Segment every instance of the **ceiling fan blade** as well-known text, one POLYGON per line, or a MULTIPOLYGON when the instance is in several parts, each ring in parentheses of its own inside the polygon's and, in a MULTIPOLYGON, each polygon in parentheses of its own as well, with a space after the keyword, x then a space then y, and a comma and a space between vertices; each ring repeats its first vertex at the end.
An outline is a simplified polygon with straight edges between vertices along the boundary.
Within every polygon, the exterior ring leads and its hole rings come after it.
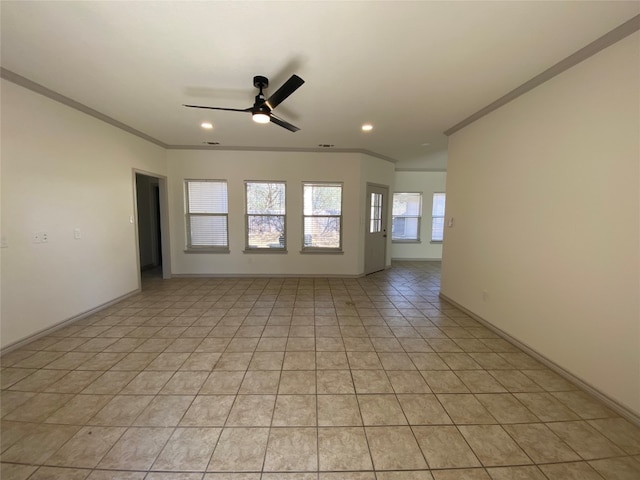
POLYGON ((272 114, 270 116, 271 122, 284 128, 292 132, 296 132, 300 130, 300 128, 293 125, 279 118, 272 114))
POLYGON ((250 112, 253 108, 241 109, 226 108, 220 107, 210 107, 206 106, 190 105, 183 104, 183 106, 193 108, 207 109, 218 110, 227 111, 246 112, 250 112))
POLYGON ((275 92, 272 94, 266 102, 268 106, 272 109, 276 108, 278 105, 294 92, 302 85, 304 84, 304 80, 298 76, 294 74, 275 92))

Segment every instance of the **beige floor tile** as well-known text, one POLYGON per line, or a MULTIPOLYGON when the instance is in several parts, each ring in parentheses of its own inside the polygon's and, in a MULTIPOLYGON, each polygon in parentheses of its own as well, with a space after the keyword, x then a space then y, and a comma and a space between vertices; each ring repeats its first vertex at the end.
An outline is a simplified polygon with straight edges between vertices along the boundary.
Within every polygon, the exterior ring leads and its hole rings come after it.
POLYGON ((317 379, 317 394, 351 394, 355 393, 355 389, 351 370, 326 370, 324 371, 317 371, 316 377, 317 379))
POLYGON ((436 425, 451 424, 452 422, 448 415, 435 396, 431 394, 402 394, 397 396, 399 402, 410 425, 436 425))
POLYGON ((244 378, 245 372, 243 371, 215 371, 209 374, 207 379, 201 387, 200 394, 236 394, 239 390, 241 384, 244 378))
MULTIPOLYGON (((376 475, 374 472, 320 472, 318 476, 318 480, 377 480, 386 478, 381 476, 381 472, 376 475)), ((315 477, 308 477, 312 480, 316 480, 315 477)), ((432 480, 432 477, 428 476, 428 480, 432 480)))
POLYGON ((26 430, 18 433, 22 429, 22 425, 13 425, 17 428, 10 432, 7 432, 7 423, 4 421, 2 434, 3 440, 3 448, 5 443, 12 446, 2 453, 2 461, 38 465, 47 461, 56 450, 76 434, 80 428, 76 426, 58 425, 26 425, 26 430), (4 437, 9 433, 13 438, 9 441, 4 437))
POLYGON ((316 394, 316 371, 304 371, 288 370, 281 372, 278 390, 278 394, 316 394))
POLYGON ((71 371, 57 381, 46 387, 43 391, 50 393, 79 393, 91 383, 99 377, 104 372, 96 371, 71 371))
POLYGON ((576 390, 576 387, 566 380, 550 370, 546 369, 538 369, 534 370, 522 370, 523 373, 547 391, 567 391, 576 390))
POLYGON ((513 395, 542 421, 547 422, 574 420, 578 420, 579 417, 568 408, 548 393, 517 393, 513 395))
POLYGON ((345 351, 344 343, 340 337, 336 337, 320 336, 317 331, 320 327, 316 327, 316 352, 334 352, 345 351))
POLYGON ((136 419, 133 424, 135 426, 151 426, 166 427, 177 426, 185 413, 192 403, 195 397, 186 395, 158 395, 152 400, 136 419))
POLYGON ((475 467, 481 465, 473 452, 463 437, 455 427, 449 426, 414 426, 412 429, 430 468, 435 469, 461 467, 475 467))
POLYGON ((283 365, 284 357, 284 352, 255 352, 249 365, 249 370, 281 370, 283 365))
POLYGON ((99 468, 110 469, 137 470, 149 469, 171 435, 173 429, 167 428, 132 427, 125 432, 98 465, 99 468))
POLYGON ((490 413, 499 423, 504 424, 538 422, 538 418, 534 415, 511 394, 501 393, 495 394, 477 394, 476 398, 490 413))
POLYGON ((176 372, 159 392, 161 394, 178 394, 193 395, 197 394, 208 377, 210 373, 201 371, 183 371, 179 372, 176 372))
POLYGON ((225 354, 206 352, 196 352, 189 355, 189 356, 180 367, 180 371, 205 371, 209 372, 215 368, 222 370, 245 370, 251 355, 252 354, 226 354, 225 360, 223 362, 222 358, 225 354), (233 355, 247 355, 247 358, 237 359, 236 357, 230 358, 233 355))
POLYGON ((577 421, 575 422, 565 422, 551 423, 547 424, 550 429, 563 440, 584 459, 596 459, 624 455, 624 452, 613 443, 584 421, 577 421))
POLYGON ((516 444, 500 425, 466 425, 458 427, 462 434, 484 466, 508 466, 532 464, 532 462, 520 447, 516 444))
POLYGON ((488 373, 484 371, 472 370, 462 370, 460 371, 456 371, 456 374, 472 393, 497 393, 506 392, 507 390, 488 373))
POLYGON ((383 394, 371 394, 369 395, 358 395, 358 401, 362 415, 364 425, 406 425, 407 421, 395 395, 383 394))
POLYGON ((315 370, 316 368, 315 352, 299 351, 286 351, 284 361, 283 370, 315 370))
POLYGON ((27 377, 31 374, 38 371, 35 369, 11 368, 2 368, 0 378, 0 383, 2 390, 7 389, 11 387, 21 380, 27 377))
POLYGON ((470 391, 466 386, 454 372, 446 370, 430 370, 426 371, 420 371, 431 390, 435 393, 467 393, 470 391))
POLYGON ((435 480, 491 480, 487 472, 483 469, 479 468, 473 469, 458 469, 440 470, 432 472, 435 480))
POLYGON ((272 422, 272 426, 317 426, 316 411, 316 395, 278 395, 276 401, 272 422))
POLYGON ((366 394, 395 393, 386 373, 384 370, 352 370, 351 372, 355 389, 358 394, 366 394))
POLYGON ((66 443, 50 457, 46 462, 50 465, 63 466, 68 467, 91 468, 95 467, 109 450, 118 440, 122 436, 126 429, 121 427, 83 427, 66 443))
POLYGON ((497 423, 493 417, 481 403, 476 399, 474 395, 468 394, 439 394, 437 397, 455 424, 493 424, 497 423))
POLYGON ((163 372, 149 371, 141 371, 121 390, 120 394, 127 394, 150 395, 157 394, 162 389, 172 376, 174 372, 161 371, 163 372))
POLYGON ((177 471, 204 471, 208 464, 217 442, 220 435, 221 429, 217 428, 177 428, 173 433, 153 464, 152 470, 177 471))
POLYGON ((422 375, 416 370, 409 370, 393 371, 387 370, 387 375, 391 383, 394 390, 397 394, 410 393, 431 393, 431 389, 429 388, 422 375))
POLYGON ((163 474, 168 475, 163 478, 157 477, 154 478, 152 473, 147 475, 147 472, 121 471, 116 472, 109 470, 93 470, 86 480, 143 480, 143 479, 150 480, 201 480, 200 478, 192 479, 194 478, 185 477, 184 479, 180 478, 170 477, 171 474, 163 474), (114 479, 114 475, 118 476, 114 479))
POLYGON ((573 463, 564 463, 558 464, 540 465, 539 467, 546 476, 548 480, 602 480, 602 477, 590 465, 585 462, 575 462, 573 463))
POLYGON ((427 465, 420 449, 410 428, 408 427, 366 427, 365 430, 375 470, 407 470, 426 469, 427 465))
POLYGON ((318 426, 357 426, 362 425, 362 420, 356 395, 317 395, 318 426))
POLYGON ((617 414, 603 404, 584 392, 576 390, 575 391, 561 392, 553 392, 552 396, 576 413, 581 419, 592 419, 617 417, 617 414))
POLYGON ((227 420, 227 426, 248 426, 246 427, 270 426, 275 403, 276 395, 238 395, 227 420))
POLYGON ((77 395, 62 407, 56 411, 44 421, 47 423, 51 423, 75 425, 84 425, 111 400, 112 396, 108 395, 77 395))
MULTIPOLYGON (((405 471, 385 472, 377 471, 374 477, 378 480, 433 480, 432 474, 427 470, 416 470, 412 471, 405 471)), ((368 477, 364 477, 363 480, 369 480, 368 477)), ((373 477, 370 478, 373 480, 373 477)))
POLYGON ((124 358, 114 365, 110 370, 119 371, 138 371, 142 370, 150 364, 159 354, 154 352, 153 353, 133 352, 127 354, 124 358))
POLYGON ((338 471, 361 470, 368 470, 372 469, 372 465, 366 438, 363 427, 345 427, 325 428, 327 427, 318 429, 318 447, 319 469, 323 471, 338 471))
POLYGON ((180 426, 194 426, 205 427, 224 426, 235 399, 235 395, 197 395, 180 421, 180 426))
POLYGON ((208 467, 207 471, 230 472, 261 472, 265 456, 267 443, 269 432, 269 428, 225 428, 222 432, 208 467))
POLYGON ((147 365, 146 370, 167 371, 177 371, 189 356, 189 353, 180 353, 167 352, 163 353, 160 353, 151 363, 147 365))
POLYGON ((346 352, 316 352, 316 361, 318 370, 343 370, 349 368, 349 364, 347 360, 346 352))
POLYGON ((276 394, 278 391, 278 387, 280 379, 280 370, 249 370, 245 375, 239 391, 240 394, 276 394))
POLYGON ((128 354, 121 352, 100 352, 95 355, 77 367, 77 370, 90 370, 105 371, 110 369, 124 358, 128 354))
POLYGON ((36 466, 13 464, 6 463, 2 463, 0 466, 0 478, 11 480, 26 480, 38 467, 36 466))
POLYGON ((142 411, 147 407, 154 397, 150 395, 117 395, 110 400, 104 407, 89 420, 88 424, 92 425, 109 426, 130 426, 142 411))
POLYGON ((496 467, 488 468, 487 470, 492 480, 546 480, 546 478, 537 466, 517 466, 515 467, 496 467))
POLYGON ((619 447, 629 454, 636 455, 640 455, 640 427, 636 426, 625 419, 618 417, 617 418, 603 419, 589 421, 588 423, 602 434, 615 443, 619 447))
POLYGON ((4 420, 13 421, 30 422, 41 423, 53 413, 76 396, 72 394, 42 393, 38 393, 26 401, 4 417, 4 420))
POLYGON ((640 476, 640 463, 630 457, 623 457, 619 458, 615 458, 596 460, 589 462, 590 465, 602 475, 605 479, 626 480, 637 480, 640 476))
POLYGON ((580 456, 575 452, 545 425, 540 423, 534 424, 505 425, 504 428, 535 463, 555 463, 575 461, 581 460, 580 456))
POLYGON ((482 368, 471 356, 465 353, 440 353, 440 357, 447 365, 450 369, 455 370, 478 370, 482 368))
POLYGON ((378 356, 379 355, 374 352, 347 351, 347 355, 349 362, 350 368, 353 370, 382 370, 383 368, 378 356))
POLYGON ((502 369, 510 370, 514 367, 510 364, 499 355, 495 353, 481 352, 473 352, 473 350, 466 350, 461 344, 458 340, 457 343, 466 351, 470 351, 469 356, 481 367, 486 370, 504 370, 502 369))
POLYGON ((95 354, 91 352, 66 352, 66 353, 52 362, 45 367, 48 369, 72 370, 83 364, 85 362, 90 360, 95 354))
POLYGON ((37 394, 34 392, 26 392, 12 391, 4 390, 0 395, 0 416, 3 417, 24 403, 31 398, 37 394))
POLYGON ((318 465, 317 450, 317 428, 273 428, 271 430, 268 442, 264 467, 264 472, 285 471, 294 471, 298 472, 313 471, 317 471, 318 465))
POLYGON ((87 478, 91 471, 87 469, 78 469, 58 467, 40 467, 30 478, 30 480, 83 480, 87 478))
MULTIPOLYGON (((45 390, 51 385, 63 378, 68 372, 59 370, 37 370, 11 386, 11 390, 29 392, 40 392, 45 390)), ((2 372, 4 376, 6 370, 2 372)))
POLYGON ((489 372, 500 384, 504 386, 507 391, 514 393, 541 392, 544 389, 518 370, 489 370, 489 372))

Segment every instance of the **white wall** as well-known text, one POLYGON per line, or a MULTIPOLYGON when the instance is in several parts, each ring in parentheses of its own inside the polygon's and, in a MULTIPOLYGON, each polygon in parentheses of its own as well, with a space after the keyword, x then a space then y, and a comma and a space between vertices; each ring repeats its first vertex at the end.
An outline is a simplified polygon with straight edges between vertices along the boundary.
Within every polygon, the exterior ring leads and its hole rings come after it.
POLYGON ((442 293, 530 347, 636 413, 640 415, 640 255, 640 225, 639 168, 640 162, 639 33, 635 33, 460 131, 450 137, 447 182, 447 218, 454 217, 456 226, 445 231, 442 283, 442 293), (490 298, 483 302, 484 289, 490 298))
POLYGON ((137 245, 134 224, 129 222, 134 213, 134 186, 133 168, 161 174, 165 174, 165 150, 98 120, 2 79, 2 116, 1 136, 2 173, 1 202, 2 208, 1 231, 9 246, 1 250, 1 286, 2 292, 1 345, 6 346, 138 289, 137 245), (33 243, 32 235, 37 232, 48 232, 48 243, 33 243), (74 239, 74 228, 80 229, 82 239, 74 239))
POLYGON ((422 215, 420 229, 420 243, 392 243, 392 258, 399 260, 403 259, 412 260, 420 259, 427 260, 437 260, 442 258, 442 243, 431 243, 433 194, 445 192, 446 184, 446 172, 427 172, 413 171, 409 172, 401 171, 395 174, 395 192, 403 192, 422 193, 422 215))
POLYGON ((200 150, 168 150, 168 166, 171 240, 172 250, 172 273, 179 275, 245 275, 254 274, 271 275, 360 275, 363 271, 363 217, 364 185, 367 181, 380 183, 388 174, 393 180, 393 164, 366 155, 351 153, 273 152, 200 150), (186 241, 184 198, 184 179, 218 179, 227 181, 229 196, 229 235, 230 253, 185 253, 186 241), (244 180, 283 180, 287 182, 287 253, 243 253, 245 246, 244 207, 244 180), (302 242, 302 185, 303 181, 328 181, 343 182, 343 254, 301 254, 302 242))

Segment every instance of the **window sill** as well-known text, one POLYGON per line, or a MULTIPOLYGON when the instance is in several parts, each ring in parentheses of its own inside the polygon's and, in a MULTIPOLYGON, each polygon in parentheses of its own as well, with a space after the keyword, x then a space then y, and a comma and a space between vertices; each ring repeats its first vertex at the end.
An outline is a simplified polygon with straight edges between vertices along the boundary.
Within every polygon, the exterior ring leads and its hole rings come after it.
POLYGON ((281 248, 249 248, 244 250, 243 251, 244 254, 286 254, 289 252, 285 249, 281 248))
POLYGON ((333 249, 313 248, 309 248, 305 249, 301 249, 300 254, 327 254, 342 255, 344 254, 343 250, 339 249, 333 249))
POLYGON ((443 241, 441 240, 433 241, 433 240, 429 242, 432 244, 443 244, 443 241))
POLYGON ((397 239, 393 240, 392 238, 392 243, 397 244, 420 244, 423 242, 420 240, 405 240, 397 239))
POLYGON ((190 254, 229 254, 230 250, 227 248, 193 248, 191 249, 185 249, 183 253, 190 254))

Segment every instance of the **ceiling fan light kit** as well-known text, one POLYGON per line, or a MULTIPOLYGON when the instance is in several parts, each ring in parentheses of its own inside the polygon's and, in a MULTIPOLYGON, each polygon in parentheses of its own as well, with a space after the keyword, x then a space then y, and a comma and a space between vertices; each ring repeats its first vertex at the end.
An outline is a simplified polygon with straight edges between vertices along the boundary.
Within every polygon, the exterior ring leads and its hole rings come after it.
POLYGON ((272 122, 292 132, 295 132, 301 129, 275 116, 272 112, 278 105, 304 84, 304 80, 298 76, 294 74, 277 90, 266 100, 262 90, 268 87, 269 82, 267 78, 263 76, 254 76, 253 81, 254 86, 260 90, 255 99, 253 106, 245 109, 238 109, 219 107, 213 107, 194 105, 184 105, 185 107, 240 112, 250 112, 254 122, 264 124, 272 122))

